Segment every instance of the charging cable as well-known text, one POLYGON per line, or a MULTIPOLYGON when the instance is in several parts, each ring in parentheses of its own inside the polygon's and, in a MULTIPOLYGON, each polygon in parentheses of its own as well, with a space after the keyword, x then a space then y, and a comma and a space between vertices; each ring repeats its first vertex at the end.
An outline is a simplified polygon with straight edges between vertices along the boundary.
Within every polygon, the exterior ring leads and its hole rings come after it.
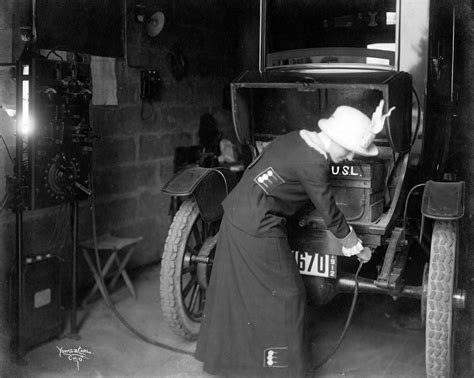
MULTIPOLYGON (((91 191, 91 207, 94 248, 97 269, 91 270, 99 289, 106 304, 122 324, 131 332, 141 340, 151 345, 177 353, 187 355, 194 356, 194 353, 186 350, 174 347, 150 338, 137 330, 122 316, 112 301, 106 287, 101 275, 97 273, 101 268, 97 244, 96 220, 95 213, 95 204, 93 191, 91 191)), ((358 295, 358 276, 363 264, 370 260, 371 252, 369 248, 366 248, 358 255, 359 265, 355 274, 355 287, 352 301, 348 316, 342 333, 334 349, 326 357, 313 367, 311 369, 312 374, 330 360, 336 352, 344 339, 352 319, 358 295)))
POLYGON ((121 323, 131 332, 140 339, 145 342, 160 348, 168 350, 177 353, 194 356, 194 353, 189 351, 171 346, 150 338, 137 330, 122 316, 112 301, 106 287, 102 276, 97 272, 102 270, 101 269, 100 261, 97 244, 96 220, 95 213, 94 195, 92 190, 91 197, 92 230, 93 234, 94 248, 97 269, 91 269, 93 275, 104 300, 106 304, 121 323))
POLYGON ((352 319, 358 295, 358 276, 363 265, 365 263, 370 260, 370 255, 366 255, 371 253, 370 248, 364 248, 364 250, 358 255, 359 265, 356 271, 354 279, 355 279, 355 285, 353 297, 351 305, 349 312, 343 331, 340 336, 336 345, 330 353, 319 362, 311 368, 311 372, 314 378, 315 372, 330 360, 336 352, 344 339, 352 319))

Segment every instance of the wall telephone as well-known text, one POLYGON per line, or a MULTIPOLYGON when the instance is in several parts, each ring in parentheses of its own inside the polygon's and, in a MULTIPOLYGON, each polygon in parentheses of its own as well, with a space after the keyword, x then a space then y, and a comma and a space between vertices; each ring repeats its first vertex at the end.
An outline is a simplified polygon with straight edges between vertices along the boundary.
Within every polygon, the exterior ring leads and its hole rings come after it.
POLYGON ((140 93, 140 98, 143 100, 157 100, 160 94, 161 78, 159 74, 156 70, 141 70, 140 93))

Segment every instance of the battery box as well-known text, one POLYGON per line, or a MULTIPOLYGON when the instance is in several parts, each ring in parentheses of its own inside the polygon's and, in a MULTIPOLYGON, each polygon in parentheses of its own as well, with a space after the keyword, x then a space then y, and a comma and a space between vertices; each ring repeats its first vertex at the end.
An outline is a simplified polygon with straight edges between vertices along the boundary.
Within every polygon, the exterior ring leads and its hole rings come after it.
POLYGON ((60 277, 60 261, 57 256, 48 254, 29 257, 25 259, 23 274, 23 292, 21 296, 22 316, 21 326, 19 330, 19 351, 24 352, 39 344, 47 341, 55 337, 59 337, 62 331, 60 298, 61 294, 60 277))
MULTIPOLYGON (((338 207, 343 213, 347 221, 367 224, 376 221, 383 213, 384 208, 385 168, 384 163, 382 159, 372 159, 368 160, 357 160, 336 164, 330 165, 329 178, 333 195, 338 207)), ((303 210, 300 215, 304 219, 303 224, 322 218, 319 214, 318 210, 313 207, 312 208, 303 210)))
POLYGON ((348 221, 367 223, 371 223, 377 219, 382 215, 384 207, 384 181, 385 177, 383 160, 379 159, 371 160, 356 160, 339 164, 333 164, 330 168, 330 180, 333 192, 336 202, 348 221))

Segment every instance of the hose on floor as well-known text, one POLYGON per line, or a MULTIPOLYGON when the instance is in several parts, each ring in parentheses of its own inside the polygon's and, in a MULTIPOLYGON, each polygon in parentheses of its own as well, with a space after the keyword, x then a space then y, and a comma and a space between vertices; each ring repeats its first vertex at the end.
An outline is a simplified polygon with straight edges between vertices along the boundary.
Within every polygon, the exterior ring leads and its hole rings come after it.
POLYGON ((92 229, 94 245, 94 248, 97 270, 91 269, 93 275, 104 300, 106 304, 121 323, 131 332, 140 339, 145 342, 154 346, 174 352, 186 355, 194 356, 194 353, 189 351, 171 346, 150 338, 140 332, 129 323, 120 313, 112 301, 106 287, 102 277, 97 271, 101 271, 100 260, 97 245, 97 241, 96 222, 95 215, 94 194, 92 194, 91 202, 92 224, 92 229))
POLYGON ((358 295, 358 276, 362 267, 364 263, 363 261, 360 261, 357 270, 355 274, 355 283, 354 292, 351 305, 345 325, 336 345, 331 352, 320 361, 312 367, 310 371, 313 375, 312 376, 314 377, 315 372, 330 360, 336 352, 344 339, 352 319, 358 295))
MULTIPOLYGON (((101 275, 97 273, 97 270, 91 270, 99 289, 106 304, 121 323, 131 332, 140 339, 145 342, 154 346, 177 353, 187 355, 194 356, 194 353, 186 350, 174 347, 150 338, 137 330, 122 316, 114 304, 111 299, 101 275)), ((360 261, 359 265, 355 274, 355 285, 353 297, 349 312, 343 331, 334 349, 324 358, 310 369, 313 375, 317 370, 329 361, 336 352, 344 339, 352 319, 358 295, 358 276, 364 262, 360 261)), ((92 232, 93 233, 94 249, 96 264, 98 271, 101 271, 101 267, 97 244, 97 238, 95 210, 94 192, 92 192, 91 197, 92 232)))

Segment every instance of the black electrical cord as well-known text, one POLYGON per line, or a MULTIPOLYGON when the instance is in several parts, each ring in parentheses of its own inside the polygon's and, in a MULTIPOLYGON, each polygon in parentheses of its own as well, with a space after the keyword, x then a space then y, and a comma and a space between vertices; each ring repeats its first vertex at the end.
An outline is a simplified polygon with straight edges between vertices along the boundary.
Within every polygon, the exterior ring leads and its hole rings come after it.
MULTIPOLYGON (((408 206, 409 200, 413 192, 417 189, 426 186, 426 183, 420 183, 422 184, 418 184, 411 188, 407 195, 404 206, 403 218, 403 222, 402 226, 404 236, 406 233, 406 226, 407 216, 408 206)), ((422 245, 422 235, 423 227, 421 227, 420 232, 419 240, 419 244, 422 245)), ((423 226, 423 221, 422 224, 423 226)))
POLYGON ((412 140, 410 144, 411 148, 415 143, 420 129, 421 121, 421 105, 419 97, 414 87, 412 87, 412 91, 415 96, 417 104, 417 121, 415 129, 412 140))
MULTIPOLYGON (((106 304, 118 319, 126 328, 143 341, 160 348, 168 350, 177 353, 194 356, 194 353, 189 351, 171 346, 150 338, 140 332, 136 329, 122 316, 113 303, 109 295, 104 282, 102 276, 97 273, 97 270, 91 270, 95 280, 98 283, 98 287, 106 304)), ((358 295, 358 276, 364 262, 360 261, 359 265, 355 274, 355 288, 350 310, 342 333, 337 343, 332 352, 327 355, 327 356, 311 369, 313 373, 330 360, 336 352, 344 339, 352 319, 358 295)), ((92 194, 91 207, 92 221, 94 248, 96 262, 98 271, 101 271, 100 261, 97 244, 97 239, 95 213, 94 194, 92 194)))
MULTIPOLYGON (((408 153, 411 149, 416 141, 420 129, 421 121, 421 105, 419 97, 414 87, 412 87, 412 91, 415 97, 417 104, 417 121, 414 133, 412 138, 410 141, 407 149, 400 151, 396 151, 402 155, 408 153)), ((388 126, 387 129, 389 141, 391 147, 395 154, 396 149, 394 144, 390 126, 388 126)))
POLYGON ((6 192, 3 197, 0 204, 0 214, 5 209, 12 195, 10 192, 6 192))
POLYGON ((71 50, 65 46, 59 45, 57 45, 50 50, 45 57, 47 60, 51 54, 53 54, 58 57, 61 61, 64 61, 63 57, 59 55, 56 51, 59 50, 67 52, 71 50))
POLYGON ((6 151, 9 157, 10 161, 14 164, 14 159, 13 159, 8 147, 8 146, 3 136, 1 134, 0 137, 1 138, 4 145, 6 149, 6 151))
POLYGON ((351 305, 349 312, 343 331, 340 336, 336 345, 331 352, 315 365, 311 368, 310 372, 315 376, 315 372, 330 360, 336 352, 344 339, 352 319, 358 295, 358 276, 361 269, 364 263, 363 261, 360 261, 357 270, 355 274, 355 285, 353 297, 351 305))
MULTIPOLYGON (((105 284, 101 275, 97 273, 97 270, 91 269, 92 273, 104 300, 107 305, 122 324, 130 331, 140 339, 145 342, 160 348, 168 350, 177 353, 194 356, 194 353, 162 343, 156 340, 150 338, 140 332, 136 329, 122 316, 113 303, 106 288, 105 284)), ((97 242, 96 224, 95 213, 94 194, 92 194, 91 201, 92 228, 94 245, 95 257, 98 271, 101 271, 100 262, 98 251, 97 242)))

